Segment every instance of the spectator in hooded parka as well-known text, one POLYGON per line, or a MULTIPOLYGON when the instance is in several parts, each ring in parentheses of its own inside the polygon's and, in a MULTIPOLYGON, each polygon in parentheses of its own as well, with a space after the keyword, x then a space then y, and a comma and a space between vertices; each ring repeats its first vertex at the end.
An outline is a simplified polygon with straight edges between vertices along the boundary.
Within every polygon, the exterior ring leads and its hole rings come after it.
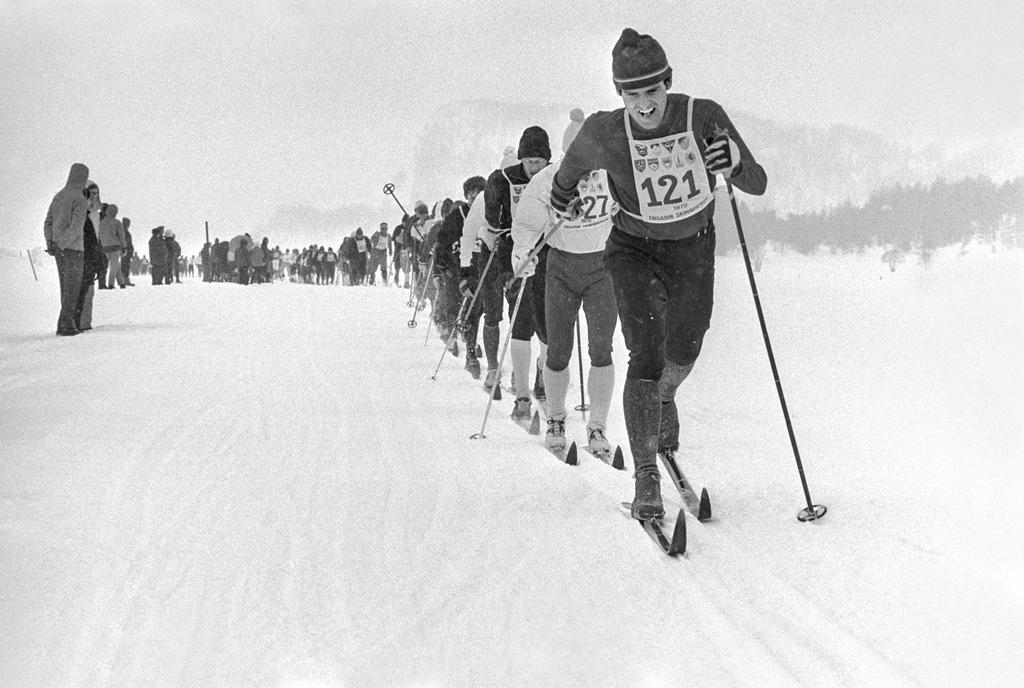
POLYGON ((121 259, 127 248, 127 244, 122 223, 117 219, 118 207, 114 204, 107 204, 100 225, 98 235, 101 249, 107 257, 108 271, 106 278, 106 288, 113 289, 116 280, 119 287, 123 289, 126 285, 121 270, 121 259))
POLYGON ((75 311, 84 271, 84 226, 89 206, 86 188, 89 171, 87 166, 81 163, 73 163, 64 188, 53 197, 44 222, 44 235, 48 253, 54 256, 57 265, 60 288, 61 308, 58 318, 56 334, 60 336, 76 336, 80 331, 75 322, 75 311))

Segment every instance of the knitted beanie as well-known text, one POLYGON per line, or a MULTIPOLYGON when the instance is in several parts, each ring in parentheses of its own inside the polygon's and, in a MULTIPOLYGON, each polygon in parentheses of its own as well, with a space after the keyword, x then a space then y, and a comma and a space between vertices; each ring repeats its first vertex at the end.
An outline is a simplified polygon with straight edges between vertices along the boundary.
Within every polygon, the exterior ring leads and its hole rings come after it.
POLYGON ((548 136, 545 130, 538 126, 531 126, 524 131, 519 143, 517 154, 520 161, 526 158, 541 158, 550 162, 551 153, 548 136))
POLYGON ((628 28, 623 31, 612 52, 612 63, 613 81, 617 90, 646 88, 671 78, 672 70, 668 63, 666 55, 659 43, 652 36, 640 34, 633 29, 628 28))

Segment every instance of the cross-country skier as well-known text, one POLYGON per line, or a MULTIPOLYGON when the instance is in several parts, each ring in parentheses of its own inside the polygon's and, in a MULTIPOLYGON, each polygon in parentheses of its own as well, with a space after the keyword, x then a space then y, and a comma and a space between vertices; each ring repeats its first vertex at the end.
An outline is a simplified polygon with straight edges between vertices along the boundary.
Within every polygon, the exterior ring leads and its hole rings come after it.
MULTIPOLYGON (((541 127, 532 126, 523 131, 516 154, 520 162, 507 168, 494 170, 489 177, 484 192, 486 221, 494 238, 495 259, 484 283, 482 295, 485 299, 484 349, 488 359, 488 372, 484 387, 489 391, 500 382, 500 372, 497 368, 499 328, 503 308, 502 293, 506 288, 510 315, 518 296, 519 284, 509 285, 514 269, 511 259, 512 243, 510 232, 513 218, 523 190, 534 175, 549 164, 551 153, 547 134, 541 127)), ((538 278, 528 281, 515 322, 511 324, 512 332, 511 355, 514 369, 521 368, 526 371, 515 378, 516 402, 512 418, 527 419, 531 416, 529 382, 530 341, 536 332, 541 342, 541 359, 538 365, 543 365, 546 336, 542 314, 544 261, 547 249, 540 253, 537 269, 538 278)), ((481 266, 486 263, 485 248, 481 247, 481 266)), ((541 384, 537 384, 535 391, 541 393, 541 384)))
MULTIPOLYGON (((614 204, 611 198, 607 175, 603 170, 595 170, 579 181, 577 192, 582 205, 581 216, 563 222, 561 228, 549 237, 543 308, 548 340, 546 363, 543 369, 546 393, 548 426, 544 444, 552 451, 565 449, 565 403, 569 380, 568 366, 574 346, 574 327, 581 305, 586 315, 590 366, 587 383, 590 393, 591 415, 587 428, 589 449, 596 454, 607 454, 612 449, 604 434, 614 383, 614 368, 612 360, 612 341, 617 319, 615 295, 610 275, 602 263, 605 244, 611 230, 614 204)), ((555 225, 558 219, 550 207, 552 180, 559 166, 554 164, 537 173, 524 191, 512 224, 513 265, 523 264, 534 247, 555 225)), ((580 127, 574 118, 563 137, 563 150, 567 149, 580 127)), ((523 276, 533 275, 534 266, 528 265, 523 276)), ((579 122, 583 119, 583 112, 574 109, 579 122)))
POLYGON ((741 190, 759 196, 766 188, 766 176, 722 108, 715 102, 667 92, 672 83, 672 71, 662 46, 652 37, 625 28, 612 52, 613 83, 625 107, 589 116, 569 148, 553 180, 551 203, 557 213, 574 220, 580 212, 577 185, 595 169, 606 169, 612 195, 618 206, 605 252, 605 264, 612 277, 623 334, 630 355, 623 395, 624 415, 635 467, 635 494, 631 510, 637 519, 657 518, 663 514, 657 453, 677 450, 679 425, 674 393, 693 368, 710 322, 713 298, 715 234, 713 225, 715 174, 724 174, 741 190))
MULTIPOLYGON (((434 247, 434 267, 435 277, 440 281, 437 322, 442 338, 447 341, 462 309, 462 302, 466 297, 459 290, 461 241, 466 218, 474 201, 484 188, 486 183, 483 177, 475 176, 466 180, 463 185, 464 201, 455 202, 440 226, 434 247)), ((479 378, 480 368, 475 349, 475 331, 472 344, 467 339, 466 360, 465 367, 475 377, 479 378)), ((467 315, 463 314, 463 321, 467 321, 467 315)), ((473 309, 479 311, 475 304, 473 309)))

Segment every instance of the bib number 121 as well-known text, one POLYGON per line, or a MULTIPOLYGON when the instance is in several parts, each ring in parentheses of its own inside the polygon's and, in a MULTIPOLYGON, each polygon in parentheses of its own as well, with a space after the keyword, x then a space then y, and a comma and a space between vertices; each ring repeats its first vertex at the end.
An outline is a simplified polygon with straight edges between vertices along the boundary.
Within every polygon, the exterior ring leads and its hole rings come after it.
POLYGON ((655 207, 678 204, 693 198, 699 194, 699 190, 696 188, 693 170, 688 170, 681 178, 670 174, 663 175, 657 179, 657 187, 666 188, 663 197, 659 200, 653 179, 649 177, 642 182, 640 187, 648 193, 648 206, 655 207), (687 183, 690 192, 685 199, 676 195, 677 186, 680 179, 687 183))

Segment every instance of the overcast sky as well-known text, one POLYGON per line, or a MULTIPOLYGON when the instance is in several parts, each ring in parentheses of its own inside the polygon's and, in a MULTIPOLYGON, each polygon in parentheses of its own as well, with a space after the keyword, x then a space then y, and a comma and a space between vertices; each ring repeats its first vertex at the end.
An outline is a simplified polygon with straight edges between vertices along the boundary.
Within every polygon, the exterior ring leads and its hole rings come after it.
POLYGON ((71 162, 86 162, 103 195, 134 219, 136 234, 160 223, 200 242, 205 218, 222 237, 252 228, 280 205, 305 204, 324 209, 347 204, 380 204, 382 184, 409 168, 423 123, 441 104, 483 98, 514 102, 574 103, 588 112, 619 106, 610 79, 610 50, 626 25, 656 37, 664 45, 675 74, 674 90, 716 99, 725 106, 771 119, 821 125, 846 122, 915 145, 994 139, 1024 129, 1024 2, 893 1, 689 2, 566 0, 370 2, 263 1, 252 3, 59 1, 51 2, 0 0, 0 55, 3 197, 0 201, 0 247, 42 246, 42 222, 51 196, 63 186, 71 162))

